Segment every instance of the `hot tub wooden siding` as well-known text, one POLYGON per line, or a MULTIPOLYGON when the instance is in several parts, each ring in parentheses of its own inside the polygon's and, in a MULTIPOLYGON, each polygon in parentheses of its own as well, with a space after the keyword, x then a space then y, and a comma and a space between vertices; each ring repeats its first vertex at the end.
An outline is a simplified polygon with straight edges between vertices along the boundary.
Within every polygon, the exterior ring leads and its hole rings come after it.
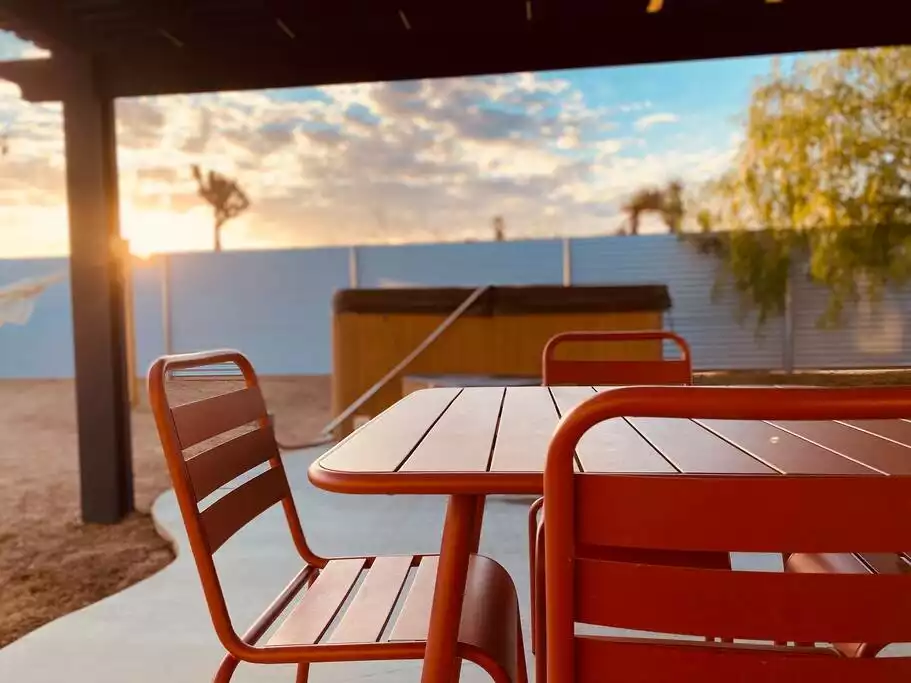
MULTIPOLYGON (((491 375, 540 378, 542 349, 549 338, 560 332, 575 330, 630 330, 662 328, 664 312, 672 305, 666 286, 660 285, 621 287, 599 286, 559 287, 492 287, 415 361, 401 375, 491 375)), ((336 293, 333 303, 333 356, 332 415, 338 415, 387 373, 440 325, 474 291, 468 288, 345 290, 336 293)), ((583 358, 653 359, 662 358, 661 342, 638 342, 612 345, 600 349, 568 347, 568 357, 583 358)), ((402 397, 401 376, 388 383, 358 411, 358 416, 373 417, 402 397)), ((353 427, 350 419, 337 431, 337 436, 347 435, 353 427)))

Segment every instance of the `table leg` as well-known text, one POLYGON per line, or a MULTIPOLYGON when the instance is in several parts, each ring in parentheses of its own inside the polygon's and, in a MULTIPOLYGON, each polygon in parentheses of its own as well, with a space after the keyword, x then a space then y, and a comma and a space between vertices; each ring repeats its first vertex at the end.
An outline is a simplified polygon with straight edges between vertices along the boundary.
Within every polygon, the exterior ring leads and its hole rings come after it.
POLYGON ((458 680, 460 662, 456 656, 458 636, 470 557, 477 547, 480 529, 478 513, 483 510, 483 499, 474 496, 458 495, 450 497, 445 518, 435 591, 431 610, 428 636, 421 681, 425 683, 452 683, 458 680))

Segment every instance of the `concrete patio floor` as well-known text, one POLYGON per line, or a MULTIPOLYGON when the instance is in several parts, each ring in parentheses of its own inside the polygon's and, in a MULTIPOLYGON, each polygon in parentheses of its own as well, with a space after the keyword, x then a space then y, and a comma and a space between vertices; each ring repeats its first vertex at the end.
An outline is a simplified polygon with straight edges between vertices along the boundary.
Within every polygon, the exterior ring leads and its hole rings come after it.
MULTIPOLYGON (((42 627, 0 651, 0 681, 43 683, 66 680, 75 683, 200 683, 211 679, 223 654, 209 619, 172 491, 158 498, 152 511, 163 532, 173 537, 178 547, 178 559, 161 572, 124 591, 42 627)), ((284 456, 294 495, 311 545, 323 555, 437 552, 446 500, 438 497, 398 496, 347 496, 322 492, 307 482, 306 468, 323 450, 315 449, 284 456)), ((218 552, 216 559, 236 628, 243 631, 301 566, 278 506, 250 524, 218 552)), ((519 590, 528 645, 528 587, 525 521, 529 499, 494 497, 487 502, 481 551, 499 560, 511 573, 519 590)), ((310 676, 312 683, 419 681, 421 664, 413 662, 375 662, 369 663, 313 665, 310 676)), ((292 667, 241 665, 233 680, 240 682, 293 681, 292 667)), ((776 556, 735 556, 735 563, 742 568, 775 570, 781 567, 776 556)), ((461 680, 470 682, 490 680, 480 669, 466 663, 461 680)), ((534 662, 528 651, 529 670, 534 662)))
MULTIPOLYGON (((77 683, 200 683, 211 679, 224 653, 214 634, 172 490, 157 499, 152 514, 164 532, 173 537, 178 547, 178 558, 162 571, 124 591, 46 625, 0 650, 0 682, 41 683, 65 680, 77 683)), ((322 492, 307 482, 306 469, 323 448, 287 454, 284 459, 308 541, 315 550, 325 555, 401 554, 438 551, 446 499, 414 496, 347 496, 322 492)), ((236 628, 244 631, 301 566, 280 509, 277 505, 238 533, 215 556, 236 628)), ((482 551, 499 559, 516 579, 521 597, 527 596, 527 553, 524 521, 529 499, 500 499, 488 501, 482 551)), ((372 683, 420 680, 420 663, 409 662, 366 663, 313 665, 309 679, 313 683, 368 680, 372 683)), ((240 682, 294 681, 293 667, 241 665, 232 680, 240 682)), ((463 681, 489 681, 489 677, 471 664, 464 665, 463 681)), ((527 626, 527 605, 522 617, 527 626)))

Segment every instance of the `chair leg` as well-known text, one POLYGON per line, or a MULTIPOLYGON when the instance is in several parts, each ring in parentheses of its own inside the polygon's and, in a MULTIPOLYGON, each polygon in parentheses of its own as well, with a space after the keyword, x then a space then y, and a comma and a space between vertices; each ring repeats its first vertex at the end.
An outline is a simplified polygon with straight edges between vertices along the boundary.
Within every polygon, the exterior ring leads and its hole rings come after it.
POLYGON ((307 683, 308 679, 309 671, 309 663, 299 663, 297 667, 295 683, 307 683))
POLYGON ((532 652, 534 655, 537 644, 536 632, 537 628, 536 593, 535 583, 536 567, 536 553, 538 518, 538 514, 543 506, 544 498, 539 498, 530 506, 528 516, 528 542, 529 564, 530 590, 531 621, 532 639, 532 652))
POLYGON ((525 654, 524 638, 522 628, 521 619, 521 615, 517 613, 517 635, 516 639, 517 647, 517 679, 516 683, 528 683, 528 675, 525 654))
POLYGON ((546 683, 546 657, 544 648, 539 644, 537 653, 535 653, 535 683, 546 683))
POLYGON ((228 653, 223 659, 213 679, 213 683, 228 683, 233 675, 240 661, 228 653))
POLYGON ((544 573, 543 558, 546 542, 544 528, 539 528, 535 545, 537 560, 532 580, 534 600, 532 621, 533 633, 533 652, 535 660, 535 683, 544 683, 546 679, 546 597, 544 591, 544 573))
POLYGON ((535 683, 545 683, 546 679, 546 647, 544 629, 542 628, 533 636, 537 641, 534 645, 535 649, 534 653, 535 683))

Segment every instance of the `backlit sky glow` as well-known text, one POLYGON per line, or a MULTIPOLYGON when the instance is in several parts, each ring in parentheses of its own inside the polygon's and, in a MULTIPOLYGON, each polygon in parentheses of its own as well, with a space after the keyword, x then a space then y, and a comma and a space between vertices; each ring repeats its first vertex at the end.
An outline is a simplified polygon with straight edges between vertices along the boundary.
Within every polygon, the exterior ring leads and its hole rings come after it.
MULTIPOLYGON (((118 100, 117 109, 123 232, 137 253, 212 248, 211 216, 197 195, 189 169, 193 162, 237 177, 253 202, 249 211, 224 229, 224 247, 246 249, 345 244, 490 239, 492 216, 503 215, 509 239, 602 234, 618 229, 622 200, 637 188, 681 177, 690 188, 727 167, 741 135, 741 122, 755 78, 770 72, 771 58, 745 59, 485 77, 118 100)), ((63 151, 60 105, 23 103, 15 85, 0 80, 0 130, 9 136, 9 153, 0 159, 0 258, 65 254, 67 249, 63 151)), ((34 47, 0 31, 0 60, 39 56, 34 47)))

